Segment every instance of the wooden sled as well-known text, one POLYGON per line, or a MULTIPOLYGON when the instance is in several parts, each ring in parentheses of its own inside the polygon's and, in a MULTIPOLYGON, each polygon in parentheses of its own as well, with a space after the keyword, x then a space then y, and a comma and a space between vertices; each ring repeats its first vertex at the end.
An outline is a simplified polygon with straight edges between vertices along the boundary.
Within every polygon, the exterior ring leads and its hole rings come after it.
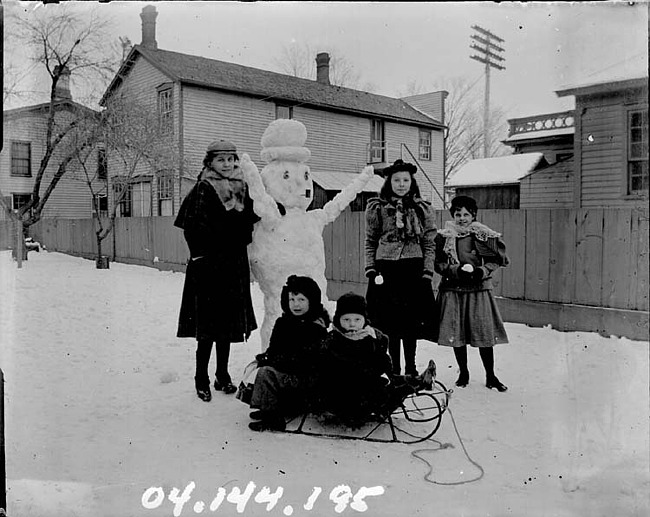
POLYGON ((354 428, 347 426, 331 414, 323 413, 306 412, 289 420, 285 432, 310 436, 341 439, 358 440, 373 442, 398 443, 412 444, 422 442, 432 437, 440 427, 443 415, 448 406, 451 392, 443 384, 436 380, 431 391, 419 391, 405 397, 397 408, 387 415, 374 417, 354 428))

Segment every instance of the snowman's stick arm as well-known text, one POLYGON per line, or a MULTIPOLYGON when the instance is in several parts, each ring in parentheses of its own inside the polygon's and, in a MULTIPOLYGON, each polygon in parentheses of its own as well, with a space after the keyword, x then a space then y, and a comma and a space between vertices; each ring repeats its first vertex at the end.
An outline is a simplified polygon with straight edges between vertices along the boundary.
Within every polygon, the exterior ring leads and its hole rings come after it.
POLYGON ((372 165, 364 168, 360 174, 338 194, 322 208, 325 218, 325 224, 333 222, 340 214, 355 198, 359 194, 374 175, 374 170, 372 165))
POLYGON ((257 167, 247 154, 243 154, 241 162, 241 167, 244 177, 249 189, 249 194, 253 202, 253 210, 262 219, 262 223, 266 220, 275 220, 281 217, 276 201, 267 193, 261 178, 261 176, 257 167))

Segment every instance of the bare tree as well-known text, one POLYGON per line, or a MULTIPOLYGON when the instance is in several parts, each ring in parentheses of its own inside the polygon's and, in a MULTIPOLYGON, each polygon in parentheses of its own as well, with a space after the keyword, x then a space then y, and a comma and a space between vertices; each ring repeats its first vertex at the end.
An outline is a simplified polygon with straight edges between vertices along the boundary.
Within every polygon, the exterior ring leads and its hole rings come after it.
POLYGON ((3 202, 3 207, 10 218, 21 221, 25 229, 40 220, 42 212, 50 196, 61 180, 78 151, 93 146, 97 133, 93 128, 97 121, 97 112, 77 103, 62 95, 62 87, 72 78, 81 89, 85 85, 95 92, 102 91, 112 76, 119 61, 119 56, 109 50, 116 45, 110 45, 109 23, 99 17, 95 9, 80 11, 65 5, 45 5, 38 9, 27 11, 13 19, 15 23, 13 45, 17 45, 30 52, 30 60, 47 78, 49 103, 45 106, 46 128, 42 143, 44 151, 36 172, 30 201, 15 212, 3 202))
POLYGON ((96 129, 95 147, 104 151, 106 158, 106 163, 114 173, 104 179, 97 176, 102 167, 92 167, 94 154, 91 148, 81 145, 75 145, 75 158, 84 172, 84 180, 92 196, 96 224, 95 229, 97 248, 97 267, 102 263, 102 241, 112 232, 119 209, 127 197, 132 180, 141 172, 160 171, 170 171, 179 165, 179 153, 169 126, 159 120, 157 111, 147 104, 126 95, 114 95, 108 99, 105 110, 96 129), (112 190, 113 197, 107 220, 100 214, 99 200, 100 194, 110 196, 112 190))
MULTIPOLYGON (((461 168, 467 161, 483 157, 483 116, 482 93, 477 86, 480 78, 471 82, 467 78, 458 77, 439 81, 430 88, 426 88, 415 80, 408 83, 402 96, 416 95, 425 91, 445 90, 449 92, 445 105, 445 123, 448 127, 445 142, 446 163, 445 172, 445 181, 461 168)), ((498 107, 493 107, 490 112, 488 134, 488 157, 508 155, 511 149, 504 145, 499 141, 505 138, 507 130, 507 121, 504 111, 498 107)))
MULTIPOLYGON (((297 77, 308 79, 316 79, 316 64, 315 60, 317 53, 309 44, 284 46, 281 55, 275 59, 275 64, 281 72, 297 77)), ((332 85, 372 92, 377 88, 371 83, 362 81, 361 75, 357 72, 352 64, 343 56, 334 49, 325 49, 321 51, 330 53, 330 81, 332 85)))

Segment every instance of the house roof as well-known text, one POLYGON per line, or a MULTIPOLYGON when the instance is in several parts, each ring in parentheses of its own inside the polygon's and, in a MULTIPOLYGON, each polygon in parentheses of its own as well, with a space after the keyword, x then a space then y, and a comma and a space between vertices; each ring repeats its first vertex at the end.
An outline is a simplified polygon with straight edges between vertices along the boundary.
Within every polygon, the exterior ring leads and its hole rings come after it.
MULTIPOLYGON (((46 112, 50 107, 50 102, 36 104, 20 107, 3 111, 3 116, 5 119, 14 118, 18 118, 28 113, 32 112, 41 111, 46 112)), ((69 100, 61 100, 55 102, 55 105, 62 106, 68 106, 90 114, 98 115, 99 112, 76 102, 69 100)))
POLYGON ((516 184, 523 177, 535 169, 544 159, 542 152, 534 152, 498 157, 473 160, 467 163, 447 181, 446 187, 477 186, 516 184))
POLYGON ((539 168, 530 172, 521 178, 519 179, 522 180, 531 176, 538 173, 567 174, 573 174, 574 167, 574 163, 573 156, 571 156, 560 160, 550 165, 539 168))
POLYGON ((556 93, 559 97, 570 95, 595 93, 603 91, 647 86, 648 82, 648 53, 644 52, 628 58, 622 61, 591 74, 584 79, 573 84, 564 86, 557 90, 556 93))
MULTIPOLYGON (((325 190, 336 191, 342 190, 355 179, 359 175, 356 173, 350 173, 326 171, 317 171, 312 169, 311 172, 313 181, 325 190)), ((363 188, 363 192, 379 192, 384 182, 383 178, 374 175, 370 180, 363 188)))
POLYGON ((108 95, 119 85, 130 69, 137 58, 141 56, 173 80, 182 83, 214 89, 224 90, 241 94, 317 107, 323 109, 343 111, 366 115, 375 116, 432 128, 445 128, 444 124, 417 110, 402 100, 337 86, 323 84, 315 81, 198 56, 156 49, 146 48, 140 45, 135 45, 106 91, 100 103, 104 103, 108 95))

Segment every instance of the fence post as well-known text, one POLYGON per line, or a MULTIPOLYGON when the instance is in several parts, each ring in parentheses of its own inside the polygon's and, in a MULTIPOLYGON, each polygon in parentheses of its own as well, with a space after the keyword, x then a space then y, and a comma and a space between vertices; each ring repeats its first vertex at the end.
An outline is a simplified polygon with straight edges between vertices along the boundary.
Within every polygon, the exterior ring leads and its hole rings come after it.
POLYGON ((4 375, 2 370, 0 367, 0 517, 5 516, 7 511, 6 490, 6 477, 5 454, 4 414, 4 375))

